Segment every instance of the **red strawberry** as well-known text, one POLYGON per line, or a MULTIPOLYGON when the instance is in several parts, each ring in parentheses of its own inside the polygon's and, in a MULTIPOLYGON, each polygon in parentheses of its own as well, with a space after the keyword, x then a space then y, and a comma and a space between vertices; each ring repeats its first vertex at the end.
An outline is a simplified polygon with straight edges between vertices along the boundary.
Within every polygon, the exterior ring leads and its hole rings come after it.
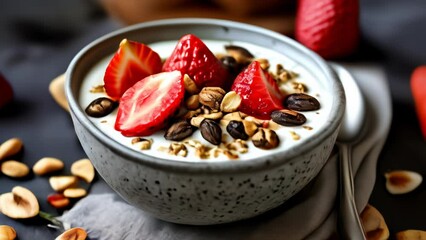
POLYGON ((144 44, 123 39, 120 44, 118 50, 113 57, 107 67, 104 77, 104 86, 108 96, 116 100, 120 99, 123 93, 137 82, 143 78, 161 71, 162 64, 160 56, 150 48, 144 44))
POLYGON ((358 0, 299 0, 297 13, 296 15, 295 38, 300 42, 323 57, 328 59, 342 57, 354 52, 357 46, 359 38, 359 7, 358 0))
POLYGON ((13 90, 11 86, 8 81, 4 78, 4 77, 0 72, 0 108, 1 108, 7 104, 12 100, 13 96, 13 90))
POLYGON ((237 76, 231 88, 234 91, 241 96, 242 100, 239 110, 245 113, 261 119, 270 119, 271 112, 275 110, 283 109, 282 102, 284 97, 281 93, 276 82, 268 73, 262 69, 260 63, 254 60, 250 65, 237 76))
POLYGON ((417 114, 419 121, 420 126, 424 137, 426 140, 426 65, 416 67, 411 76, 410 85, 412 94, 415 104, 417 114))
POLYGON ((224 86, 228 77, 228 72, 222 65, 222 64, 209 49, 204 43, 204 42, 194 35, 189 34, 182 37, 179 41, 171 55, 168 57, 163 66, 163 71, 167 71, 178 70, 182 72, 182 74, 188 74, 195 82, 197 86, 201 88, 207 86, 225 87, 224 86))
POLYGON ((115 124, 115 129, 119 131, 125 136, 146 136, 151 134, 162 128, 165 122, 178 108, 184 97, 184 87, 182 74, 178 71, 164 72, 148 76, 135 84, 124 93, 120 101, 119 107, 115 124))

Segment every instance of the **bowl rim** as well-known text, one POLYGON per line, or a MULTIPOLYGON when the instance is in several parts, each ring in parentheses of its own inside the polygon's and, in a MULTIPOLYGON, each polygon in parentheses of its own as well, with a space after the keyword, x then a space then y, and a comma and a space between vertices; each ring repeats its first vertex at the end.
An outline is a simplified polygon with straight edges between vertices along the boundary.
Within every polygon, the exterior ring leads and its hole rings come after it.
POLYGON ((80 50, 74 57, 67 68, 65 76, 66 80, 65 85, 65 90, 70 112, 81 125, 84 128, 94 137, 113 152, 123 157, 123 159, 146 165, 150 167, 161 169, 166 169, 177 172, 210 173, 216 174, 238 172, 248 172, 266 169, 279 165, 282 165, 288 162, 321 143, 332 134, 338 131, 343 118, 345 106, 345 96, 342 84, 335 73, 326 61, 317 54, 294 40, 279 33, 257 26, 249 24, 227 20, 203 18, 172 18, 145 22, 132 25, 115 30, 96 39, 80 50), (108 136, 93 124, 81 108, 76 98, 73 93, 72 82, 72 77, 74 72, 78 67, 79 62, 90 50, 111 38, 117 37, 128 32, 139 31, 149 27, 166 26, 193 25, 221 27, 230 28, 262 34, 284 42, 292 48, 295 48, 306 56, 310 58, 333 83, 331 87, 336 94, 336 99, 340 99, 340 101, 332 101, 335 106, 331 107, 330 116, 334 118, 328 120, 328 127, 322 129, 314 134, 312 139, 304 144, 297 146, 287 153, 286 158, 278 156, 281 152, 253 159, 241 161, 179 161, 169 160, 158 157, 147 155, 142 152, 134 150, 121 144, 108 136))

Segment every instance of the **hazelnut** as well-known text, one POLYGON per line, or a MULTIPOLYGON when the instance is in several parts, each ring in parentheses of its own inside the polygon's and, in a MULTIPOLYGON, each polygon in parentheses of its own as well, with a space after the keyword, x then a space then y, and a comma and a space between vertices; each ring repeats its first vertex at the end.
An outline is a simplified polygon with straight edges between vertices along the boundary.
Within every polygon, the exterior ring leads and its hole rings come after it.
POLYGON ((392 171, 385 173, 386 183, 386 187, 388 191, 392 194, 404 194, 412 191, 418 187, 420 185, 422 181, 422 177, 419 173, 411 171, 403 170, 394 170, 396 171, 392 171))
POLYGON ((62 191, 66 189, 75 185, 76 185, 77 181, 77 177, 75 176, 53 176, 49 178, 49 182, 53 190, 58 191, 62 191))
POLYGON ((14 240, 16 237, 16 232, 14 228, 10 226, 6 225, 0 225, 0 240, 14 240))
POLYGON ((55 240, 84 240, 87 238, 87 234, 85 230, 81 228, 75 227, 77 228, 72 228, 68 230, 67 230, 57 237, 56 236, 55 240))
POLYGON ((12 192, 6 193, 0 195, 0 200, 1 212, 5 215, 11 218, 15 219, 19 219, 30 218, 36 216, 39 212, 39 204, 36 197, 31 191, 26 188, 19 186, 17 186, 12 189, 12 192))
POLYGON ((199 102, 203 105, 215 110, 219 110, 221 102, 226 93, 222 88, 218 87, 204 87, 199 94, 199 102))
POLYGON ((88 183, 92 182, 94 178, 95 174, 95 171, 93 166, 90 160, 86 158, 87 159, 82 159, 77 161, 72 164, 71 169, 71 173, 75 176, 79 177, 86 181, 88 183))
POLYGON ((426 240, 426 231, 418 230, 414 230, 410 229, 410 230, 401 231, 396 233, 396 239, 399 240, 426 240))
POLYGON ((27 165, 21 162, 20 162, 13 160, 9 160, 4 162, 1 164, 1 172, 6 175, 10 177, 17 178, 24 177, 28 175, 29 171, 29 169, 27 165))
POLYGON ((389 230, 387 226, 383 217, 377 209, 370 205, 367 205, 364 209, 360 215, 361 220, 364 230, 366 236, 368 240, 385 240, 389 238, 389 230))
POLYGON ((37 161, 32 168, 34 173, 38 175, 43 175, 56 171, 62 170, 64 167, 64 163, 59 159, 51 157, 44 157, 37 161))
POLYGON ((6 158, 14 155, 20 152, 23 146, 23 142, 18 138, 11 138, 0 145, 0 161, 6 159, 6 158))

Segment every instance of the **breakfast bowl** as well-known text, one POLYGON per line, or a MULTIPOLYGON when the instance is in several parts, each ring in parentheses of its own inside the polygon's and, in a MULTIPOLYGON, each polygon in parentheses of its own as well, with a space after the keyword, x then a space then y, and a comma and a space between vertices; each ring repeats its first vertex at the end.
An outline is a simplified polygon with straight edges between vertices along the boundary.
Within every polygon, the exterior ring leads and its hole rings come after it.
MULTIPOLYGON (((66 72, 66 93, 76 134, 83 148, 99 174, 112 189, 128 203, 159 219, 176 223, 196 225, 206 225, 232 222, 257 216, 282 204, 301 190, 318 174, 329 158, 338 135, 345 108, 345 99, 342 85, 327 63, 316 54, 289 38, 273 31, 250 25, 230 21, 213 19, 171 19, 143 23, 127 27, 108 34, 94 41, 81 50, 73 59, 66 72), (292 90, 284 89, 290 96, 291 91, 306 92, 315 97, 321 105, 319 109, 303 112, 306 122, 297 126, 282 126, 268 119, 261 119, 244 114, 245 120, 255 122, 256 130, 273 128, 279 141, 276 147, 267 150, 254 146, 253 134, 243 145, 244 151, 224 149, 224 145, 235 140, 223 131, 223 140, 215 145, 205 140, 199 130, 195 129, 194 134, 181 141, 164 139, 165 130, 161 129, 145 136, 125 136, 114 128, 117 110, 102 118, 90 117, 85 109, 95 99, 109 96, 102 89, 104 75, 111 59, 124 39, 138 42, 149 46, 163 58, 167 60, 181 37, 189 34, 198 36, 217 57, 226 52, 226 47, 249 50, 260 61, 270 60, 270 69, 275 69, 275 64, 288 69, 286 77, 293 76, 296 80, 285 80, 292 90), (184 154, 175 148, 184 146, 184 154), (148 143, 149 147, 141 147, 140 142, 148 143)), ((156 103, 156 107, 163 105, 161 101, 156 103)), ((265 99, 259 98, 259 103, 265 99)))

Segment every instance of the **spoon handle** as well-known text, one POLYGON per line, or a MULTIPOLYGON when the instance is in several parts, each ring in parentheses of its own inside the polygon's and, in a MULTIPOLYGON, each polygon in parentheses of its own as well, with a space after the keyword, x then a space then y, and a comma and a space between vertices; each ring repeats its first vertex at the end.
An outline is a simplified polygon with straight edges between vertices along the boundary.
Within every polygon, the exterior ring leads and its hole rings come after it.
POLYGON ((366 239, 356 206, 354 198, 354 186, 351 160, 352 154, 352 148, 350 144, 340 143, 339 146, 339 163, 340 167, 339 171, 340 185, 340 196, 338 220, 338 227, 339 233, 342 239, 350 239, 359 240, 366 239))

